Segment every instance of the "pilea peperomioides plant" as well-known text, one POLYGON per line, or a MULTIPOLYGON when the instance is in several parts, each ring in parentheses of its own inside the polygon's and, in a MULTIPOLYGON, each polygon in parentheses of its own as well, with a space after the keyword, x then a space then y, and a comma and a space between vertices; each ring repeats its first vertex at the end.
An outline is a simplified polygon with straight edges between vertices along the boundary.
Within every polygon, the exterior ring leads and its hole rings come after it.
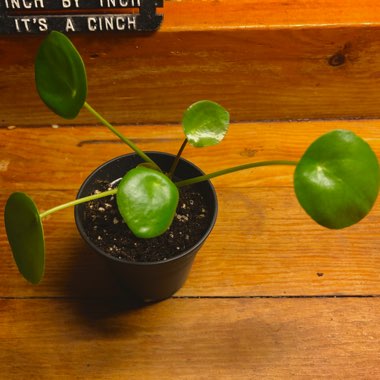
POLYGON ((297 199, 309 216, 324 227, 338 229, 350 226, 358 222, 369 213, 375 202, 379 191, 379 165, 376 155, 368 144, 352 132, 345 130, 334 130, 322 136, 312 143, 298 162, 279 160, 249 163, 178 182, 173 181, 178 161, 187 143, 195 147, 205 147, 217 144, 224 138, 229 126, 229 114, 221 105, 210 101, 201 101, 193 104, 185 111, 182 122, 185 139, 169 171, 165 173, 142 151, 129 139, 124 136, 98 113, 86 102, 87 90, 86 72, 81 56, 68 38, 61 33, 52 32, 45 39, 41 45, 36 58, 35 67, 35 79, 38 92, 41 98, 50 109, 62 117, 69 119, 75 118, 83 106, 142 158, 144 163, 127 172, 115 189, 92 195, 64 204, 43 212, 39 212, 33 200, 24 193, 18 192, 10 195, 5 208, 5 223, 8 239, 17 265, 22 275, 31 283, 39 283, 43 275, 45 258, 42 219, 53 212, 98 198, 115 195, 120 213, 131 231, 139 238, 152 238, 164 233, 173 221, 178 201, 178 188, 249 168, 273 165, 295 165, 294 188, 297 199))

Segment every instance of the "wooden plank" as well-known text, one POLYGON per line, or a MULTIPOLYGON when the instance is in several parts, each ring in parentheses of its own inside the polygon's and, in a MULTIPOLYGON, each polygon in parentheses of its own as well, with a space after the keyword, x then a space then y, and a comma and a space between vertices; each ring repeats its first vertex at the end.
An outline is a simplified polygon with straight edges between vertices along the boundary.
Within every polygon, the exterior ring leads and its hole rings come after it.
MULTIPOLYGON (((23 128, 8 129, 0 127, 0 192, 40 190, 73 190, 73 196, 82 182, 95 168, 104 162, 131 151, 104 127, 74 127, 72 128, 35 128, 31 131, 23 128)), ((320 135, 334 129, 349 129, 360 135, 368 141, 380 157, 379 120, 365 121, 342 121, 275 123, 241 123, 232 125, 224 141, 219 145, 205 149, 198 149, 188 146, 183 155, 208 173, 231 166, 257 161, 279 159, 298 160, 310 143, 320 135)), ((176 154, 184 136, 180 127, 171 125, 152 125, 150 126, 134 126, 120 127, 120 131, 128 136, 144 150, 156 150, 176 154)), ((292 186, 293 167, 273 167, 256 169, 214 179, 213 183, 218 187, 255 187, 292 186)))
POLYGON ((8 379, 32 378, 45 379, 72 378, 111 379, 266 379, 303 379, 307 378, 360 379, 375 379, 380 377, 379 339, 380 303, 379 298, 359 299, 230 299, 226 300, 198 299, 175 299, 141 309, 131 310, 117 300, 101 302, 60 300, 0 300, 0 377, 8 379))
MULTIPOLYGON (((380 295, 380 279, 378 271, 380 265, 378 224, 380 217, 380 203, 376 204, 372 213, 358 225, 341 231, 331 231, 315 225, 299 207, 291 189, 287 188, 223 188, 218 190, 220 207, 217 225, 197 256, 188 281, 178 294, 182 296, 240 296, 327 295, 380 295)), ((18 275, 2 226, 0 230, 0 250, 2 257, 0 264, 0 296, 24 296, 43 297, 58 296, 105 297, 120 292, 111 274, 102 261, 85 247, 75 227, 72 210, 68 209, 52 216, 44 222, 47 245, 46 272, 43 282, 37 286, 30 285, 18 275)), ((51 207, 71 199, 69 192, 49 191, 34 191, 30 194, 40 206, 51 207)), ((0 211, 2 215, 5 198, 0 196, 0 211)))
MULTIPOLYGON (((234 1, 167 1, 164 8, 165 20, 161 31, 152 35, 101 35, 87 34, 73 37, 88 68, 89 84, 89 100, 116 123, 154 123, 179 122, 184 109, 194 101, 207 98, 220 102, 230 110, 234 121, 319 118, 368 118, 379 117, 377 78, 379 74, 380 50, 377 42, 379 38, 379 3, 374 0, 357 3, 331 0, 283 2, 279 1, 264 2, 256 0, 234 1)), ((1 36, 0 42, 0 87, 2 94, 0 105, 0 126, 25 126, 67 122, 51 115, 38 98, 34 88, 33 63, 37 47, 43 36, 1 36)), ((85 114, 77 121, 82 125, 90 123, 91 118, 85 114)))
POLYGON ((220 0, 216 2, 212 0, 181 0, 170 0, 165 2, 164 8, 165 22, 162 27, 162 31, 193 30, 227 29, 236 28, 268 28, 313 26, 318 25, 331 26, 356 24, 378 24, 380 20, 380 4, 374 0, 366 0, 358 2, 342 0, 294 0, 290 2, 286 2, 279 0, 268 1, 252 0, 220 0))

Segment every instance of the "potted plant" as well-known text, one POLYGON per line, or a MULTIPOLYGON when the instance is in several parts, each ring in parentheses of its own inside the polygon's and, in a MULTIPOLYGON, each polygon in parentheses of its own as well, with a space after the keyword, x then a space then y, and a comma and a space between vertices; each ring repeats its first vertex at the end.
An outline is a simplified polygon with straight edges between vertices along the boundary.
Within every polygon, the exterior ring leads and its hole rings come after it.
POLYGON ((205 100, 194 103, 185 111, 182 122, 185 138, 176 156, 158 152, 142 152, 131 140, 124 136, 87 103, 87 80, 83 60, 69 39, 61 33, 51 32, 40 45, 35 64, 35 77, 38 93, 47 106, 57 114, 68 119, 74 119, 83 107, 131 148, 135 153, 115 158, 94 171, 81 187, 77 199, 41 213, 31 198, 24 193, 17 192, 10 195, 5 208, 5 224, 8 238, 15 261, 22 275, 32 283, 39 283, 43 277, 45 256, 42 218, 69 206, 75 206, 75 218, 80 234, 93 250, 99 253, 111 266, 131 294, 146 302, 155 301, 167 298, 182 286, 190 269, 194 256, 210 232, 215 222, 217 211, 216 195, 210 180, 215 177, 254 167, 273 165, 294 165, 294 190, 299 203, 310 217, 322 226, 335 229, 344 228, 359 222, 372 208, 378 195, 380 179, 378 159, 370 146, 358 136, 348 130, 334 130, 320 137, 312 143, 298 162, 278 160, 249 163, 207 174, 181 157, 187 144, 197 147, 206 147, 219 143, 227 132, 229 124, 229 114, 220 104, 205 100), (194 223, 199 227, 196 233, 194 223))

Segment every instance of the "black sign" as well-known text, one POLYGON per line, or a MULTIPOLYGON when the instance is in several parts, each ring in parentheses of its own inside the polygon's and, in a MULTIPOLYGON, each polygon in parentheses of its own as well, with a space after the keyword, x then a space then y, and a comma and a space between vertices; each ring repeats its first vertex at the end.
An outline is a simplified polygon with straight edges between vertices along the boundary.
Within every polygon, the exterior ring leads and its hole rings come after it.
POLYGON ((74 32, 119 32, 154 31, 158 29, 163 19, 162 15, 156 13, 156 8, 163 7, 163 0, 0 0, 0 34, 31 33, 41 33, 54 30, 67 33, 74 32))

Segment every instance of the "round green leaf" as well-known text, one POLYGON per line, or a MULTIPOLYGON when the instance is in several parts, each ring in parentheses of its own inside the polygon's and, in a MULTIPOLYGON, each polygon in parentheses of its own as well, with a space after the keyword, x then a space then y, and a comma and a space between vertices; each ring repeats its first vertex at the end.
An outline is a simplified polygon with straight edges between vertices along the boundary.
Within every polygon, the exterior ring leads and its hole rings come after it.
POLYGON ((87 81, 84 63, 79 53, 69 39, 63 34, 59 32, 53 31, 43 41, 38 51, 35 62, 35 80, 37 89, 41 98, 50 109, 61 117, 68 119, 72 119, 76 117, 83 106, 87 95, 87 81))
POLYGON ((301 205, 310 216, 318 223, 328 228, 339 229, 355 224, 368 214, 375 202, 379 191, 379 164, 376 156, 368 144, 352 132, 344 130, 336 130, 322 136, 312 143, 303 156, 296 168, 294 176, 295 193, 301 205))
POLYGON ((178 190, 174 183, 165 175, 155 170, 140 166, 129 171, 123 178, 118 186, 117 199, 117 203, 120 213, 130 229, 137 237, 144 238, 150 238, 158 236, 165 232, 171 224, 174 217, 178 202, 179 196, 178 190))
POLYGON ((185 135, 186 135, 187 139, 192 146, 198 147, 202 147, 216 145, 223 139, 228 130, 229 124, 229 113, 219 104, 207 100, 203 100, 193 104, 185 111, 182 123, 185 135))
POLYGON ((45 264, 44 235, 40 216, 37 208, 32 199, 23 193, 17 192, 11 195, 6 203, 4 217, 7 236, 12 250, 14 259, 21 274, 30 282, 34 284, 39 283, 43 276, 45 264))

